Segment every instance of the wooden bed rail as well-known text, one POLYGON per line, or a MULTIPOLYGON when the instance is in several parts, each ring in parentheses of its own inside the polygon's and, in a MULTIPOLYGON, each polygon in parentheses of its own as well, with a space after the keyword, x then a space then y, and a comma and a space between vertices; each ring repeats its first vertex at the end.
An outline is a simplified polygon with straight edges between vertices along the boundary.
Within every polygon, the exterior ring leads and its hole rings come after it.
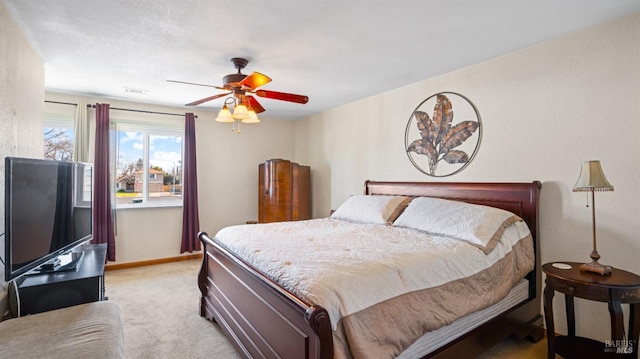
POLYGON ((324 308, 303 301, 272 280, 231 254, 204 232, 199 232, 198 237, 204 246, 204 255, 201 269, 198 276, 198 283, 201 294, 201 316, 217 322, 229 338, 235 338, 234 344, 240 353, 248 358, 261 356, 267 353, 268 357, 333 359, 333 343, 331 325, 328 313, 324 308))

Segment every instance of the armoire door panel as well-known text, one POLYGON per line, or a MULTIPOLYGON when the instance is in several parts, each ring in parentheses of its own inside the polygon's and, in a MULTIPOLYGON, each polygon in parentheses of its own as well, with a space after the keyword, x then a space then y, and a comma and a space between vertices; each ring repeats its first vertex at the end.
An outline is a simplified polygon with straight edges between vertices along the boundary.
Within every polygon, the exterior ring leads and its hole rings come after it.
POLYGON ((296 163, 287 160, 277 159, 271 159, 259 165, 259 215, 258 222, 262 223, 306 219, 310 219, 310 178, 308 166, 300 166, 296 163))

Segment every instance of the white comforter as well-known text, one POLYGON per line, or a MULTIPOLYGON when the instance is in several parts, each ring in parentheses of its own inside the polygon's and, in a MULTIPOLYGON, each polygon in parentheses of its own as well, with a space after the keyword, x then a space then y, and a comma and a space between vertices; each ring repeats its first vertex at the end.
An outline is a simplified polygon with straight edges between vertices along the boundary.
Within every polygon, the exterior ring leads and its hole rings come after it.
POLYGON ((528 226, 521 221, 509 227, 494 250, 486 256, 479 248, 461 240, 430 235, 416 230, 376 224, 358 224, 330 218, 303 221, 233 226, 222 229, 214 236, 216 241, 239 256, 290 291, 308 302, 322 306, 328 311, 334 331, 340 319, 376 304, 408 292, 435 287, 448 282, 470 276, 489 267, 505 256, 517 242, 524 238, 530 239, 528 226))

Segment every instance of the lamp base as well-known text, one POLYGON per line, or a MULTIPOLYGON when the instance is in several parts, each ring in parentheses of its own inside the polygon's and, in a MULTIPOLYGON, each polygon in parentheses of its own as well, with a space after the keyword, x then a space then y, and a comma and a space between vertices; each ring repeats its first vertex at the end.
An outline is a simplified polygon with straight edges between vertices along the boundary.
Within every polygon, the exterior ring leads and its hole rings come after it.
POLYGON ((607 265, 603 265, 596 261, 591 261, 593 262, 583 264, 579 267, 581 271, 586 271, 600 274, 601 275, 607 275, 611 274, 612 268, 611 266, 607 265))

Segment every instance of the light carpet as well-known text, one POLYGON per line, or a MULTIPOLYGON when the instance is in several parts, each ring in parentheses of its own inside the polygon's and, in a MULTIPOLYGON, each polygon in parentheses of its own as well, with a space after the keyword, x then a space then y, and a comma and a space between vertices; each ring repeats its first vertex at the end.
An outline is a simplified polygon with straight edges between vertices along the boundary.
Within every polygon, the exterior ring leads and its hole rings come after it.
POLYGON ((199 316, 199 290, 197 284, 197 276, 200 266, 201 260, 189 260, 180 262, 128 269, 109 271, 105 273, 106 296, 112 301, 117 303, 121 308, 124 328, 124 350, 125 358, 137 359, 188 358, 194 359, 201 358, 232 359, 241 358, 216 324, 199 316))
MULTIPOLYGON (((107 271, 105 275, 106 294, 109 300, 116 302, 122 310, 125 337, 124 352, 126 358, 147 358, 151 359, 176 358, 194 358, 236 359, 241 358, 216 324, 199 316, 199 292, 197 284, 197 276, 201 263, 200 259, 179 262, 129 269, 107 271)), ((516 358, 523 359, 546 358, 546 340, 535 343, 525 340, 507 339, 479 357, 481 359, 516 358)))

